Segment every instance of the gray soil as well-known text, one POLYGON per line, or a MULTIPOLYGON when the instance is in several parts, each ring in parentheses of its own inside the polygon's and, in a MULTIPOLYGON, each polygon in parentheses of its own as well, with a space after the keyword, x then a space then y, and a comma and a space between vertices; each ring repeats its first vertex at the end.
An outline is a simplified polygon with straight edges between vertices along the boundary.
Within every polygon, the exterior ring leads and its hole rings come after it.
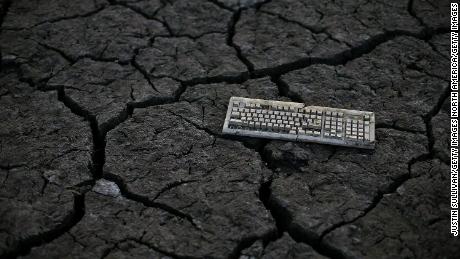
POLYGON ((0 258, 386 258, 456 258, 460 251, 459 240, 450 236, 449 179, 449 1, 408 0, 310 1, 278 0, 46 0, 0 0, 0 258), (221 132, 230 96, 302 102, 306 104, 371 111, 376 113, 376 149, 372 150, 227 136, 221 132))

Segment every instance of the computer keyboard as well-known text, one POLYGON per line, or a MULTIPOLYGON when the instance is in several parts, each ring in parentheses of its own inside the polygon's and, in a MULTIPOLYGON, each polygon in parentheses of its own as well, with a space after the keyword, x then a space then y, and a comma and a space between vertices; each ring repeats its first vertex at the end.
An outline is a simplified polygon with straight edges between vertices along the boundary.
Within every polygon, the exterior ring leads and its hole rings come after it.
POLYGON ((223 128, 223 134, 225 134, 295 141, 310 142, 362 148, 373 149, 375 142, 375 117, 373 112, 360 111, 316 106, 307 106, 302 103, 276 101, 238 97, 231 97, 228 108, 226 117, 223 128))

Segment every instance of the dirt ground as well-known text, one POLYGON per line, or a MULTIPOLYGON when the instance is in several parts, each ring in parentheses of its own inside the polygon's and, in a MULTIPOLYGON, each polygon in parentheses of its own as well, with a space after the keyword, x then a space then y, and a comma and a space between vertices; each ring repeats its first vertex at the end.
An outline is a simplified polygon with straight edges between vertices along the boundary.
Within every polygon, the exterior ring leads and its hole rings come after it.
POLYGON ((0 83, 0 258, 379 258, 458 258, 460 241, 450 235, 449 176, 449 1, 415 0, 329 0, 321 1, 267 0, 0 0, 0 38, 1 60, 0 83), (322 145, 226 136, 221 132, 230 96, 292 101, 315 105, 371 111, 376 113, 376 149, 368 150, 322 145))

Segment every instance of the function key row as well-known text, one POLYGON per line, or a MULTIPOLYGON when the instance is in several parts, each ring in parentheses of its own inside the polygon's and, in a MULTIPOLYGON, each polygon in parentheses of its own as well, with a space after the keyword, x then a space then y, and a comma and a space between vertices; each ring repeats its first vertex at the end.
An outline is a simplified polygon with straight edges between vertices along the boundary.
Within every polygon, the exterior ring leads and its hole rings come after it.
POLYGON ((273 111, 286 112, 300 112, 302 113, 303 108, 299 108, 290 106, 276 105, 270 105, 258 103, 252 103, 238 102, 234 102, 232 106, 234 107, 232 108, 245 108, 264 109, 273 111))

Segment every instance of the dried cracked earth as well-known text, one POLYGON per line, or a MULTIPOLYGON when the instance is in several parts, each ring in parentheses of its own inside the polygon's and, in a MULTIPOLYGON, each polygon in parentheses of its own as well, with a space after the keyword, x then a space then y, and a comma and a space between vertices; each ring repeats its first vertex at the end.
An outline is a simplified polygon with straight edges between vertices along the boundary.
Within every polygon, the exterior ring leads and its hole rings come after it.
POLYGON ((449 1, 410 0, 310 1, 278 0, 81 0, 1 0, 0 5, 1 45, 0 95, 0 258, 399 258, 458 258, 460 242, 449 235, 449 103, 448 98, 449 80, 449 1), (314 144, 231 137, 220 134, 230 96, 296 101, 316 105, 376 111, 376 149, 371 151, 314 144))

